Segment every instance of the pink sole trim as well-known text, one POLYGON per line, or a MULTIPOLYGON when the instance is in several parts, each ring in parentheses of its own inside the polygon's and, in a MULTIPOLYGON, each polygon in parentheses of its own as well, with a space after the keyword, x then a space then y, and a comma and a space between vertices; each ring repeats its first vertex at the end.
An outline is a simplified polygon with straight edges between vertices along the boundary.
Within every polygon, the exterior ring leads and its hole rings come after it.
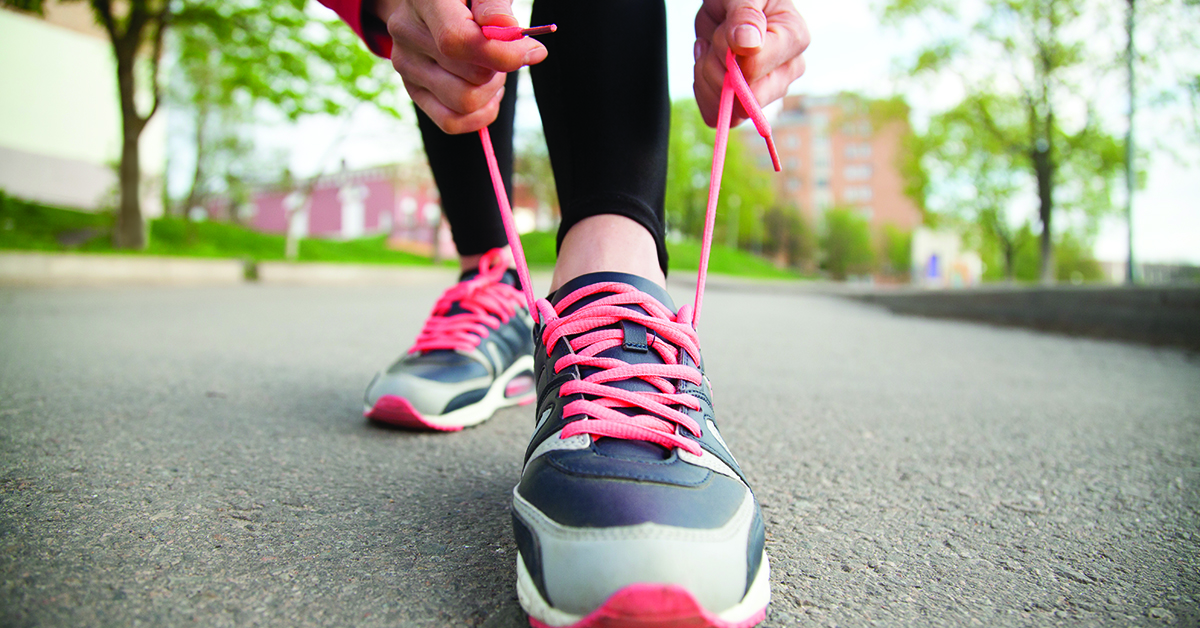
POLYGON ((412 429, 443 431, 459 431, 464 429, 460 426, 441 426, 429 422, 404 398, 388 395, 381 396, 371 409, 363 413, 365 417, 375 421, 412 429))
MULTIPOLYGON (((531 375, 518 375, 511 380, 506 386, 505 391, 505 398, 511 398, 524 395, 531 395, 534 391, 534 382, 531 375)), ((530 402, 523 399, 521 405, 530 402)))
MULTIPOLYGON (((703 608, 687 590, 677 585, 663 584, 634 584, 617 591, 599 608, 580 621, 562 628, 749 628, 761 622, 765 617, 765 607, 744 621, 734 622, 725 621, 703 608)), ((555 628, 530 617, 530 624, 535 628, 555 628)))

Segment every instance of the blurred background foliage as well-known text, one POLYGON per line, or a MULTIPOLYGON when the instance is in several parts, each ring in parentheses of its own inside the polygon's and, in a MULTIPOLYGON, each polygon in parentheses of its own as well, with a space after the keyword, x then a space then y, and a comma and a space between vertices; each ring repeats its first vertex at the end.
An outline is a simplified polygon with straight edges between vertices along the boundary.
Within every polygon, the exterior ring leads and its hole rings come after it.
MULTIPOLYGON (((1103 276, 1090 252, 1101 220, 1117 213, 1124 168, 1163 146, 1151 137, 1132 152, 1121 122, 1104 115, 1102 83, 1131 65, 1137 72, 1134 83, 1144 88, 1143 106, 1190 102, 1191 117, 1179 120, 1179 131, 1200 146, 1200 77, 1193 62, 1199 49, 1200 0, 981 0, 959 3, 936 0, 889 0, 877 6, 881 19, 921 44, 916 52, 896 59, 901 79, 893 91, 925 89, 948 83, 960 88, 961 99, 921 120, 917 131, 905 136, 897 167, 908 195, 924 213, 926 225, 959 232, 985 262, 985 279, 1016 281, 1095 281, 1103 276), (1126 57, 1127 16, 1136 16, 1142 44, 1126 57)), ((220 195, 239 207, 256 184, 303 186, 283 165, 287 157, 266 158, 254 146, 254 130, 266 114, 294 121, 314 114, 347 118, 364 102, 395 119, 407 105, 390 64, 371 55, 345 24, 319 15, 308 0, 85 0, 113 44, 128 147, 163 101, 188 117, 193 169, 187 192, 169 203, 173 214, 150 225, 155 251, 263 256, 254 237, 188 222, 188 210, 220 195), (207 246, 206 239, 238 244, 207 246)), ((912 234, 889 224, 873 231, 860 211, 846 205, 823 210, 796 206, 778 195, 775 174, 762 170, 740 133, 730 136, 714 234, 728 268, 785 276, 822 274, 839 279, 872 275, 888 281, 905 281, 912 263, 912 234)), ((78 250, 147 247, 136 193, 140 171, 137 149, 122 154, 120 198, 114 216, 75 221, 38 205, 4 199, 4 247, 78 250), (48 222, 39 228, 30 221, 39 216, 48 222)), ((672 103, 666 200, 667 226, 681 265, 690 264, 693 243, 702 236, 714 137, 690 99, 672 103)), ((541 137, 519 143, 514 178, 544 204, 556 205, 550 162, 541 137)), ((842 94, 858 103, 877 129, 888 120, 910 118, 909 104, 895 93, 875 98, 842 94)), ((534 261, 553 255, 553 234, 530 234, 534 261)), ((6 6, 41 13, 44 0, 0 0, 6 6)), ((370 254, 345 252, 345 259, 368 259, 370 254)), ((1147 173, 1135 167, 1131 176, 1143 182, 1147 173)))

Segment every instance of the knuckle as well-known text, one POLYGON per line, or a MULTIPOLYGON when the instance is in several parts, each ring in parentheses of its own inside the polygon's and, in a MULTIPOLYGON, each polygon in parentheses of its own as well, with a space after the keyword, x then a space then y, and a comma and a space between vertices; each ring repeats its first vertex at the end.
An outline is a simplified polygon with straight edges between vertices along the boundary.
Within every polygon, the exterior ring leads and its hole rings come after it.
POLYGON ((411 63, 409 59, 406 55, 398 54, 394 54, 392 58, 392 65, 395 71, 403 77, 408 77, 411 73, 411 63))
POLYGON ((487 84, 492 81, 496 74, 495 72, 488 69, 477 66, 472 66, 465 72, 467 76, 463 77, 463 79, 477 86, 482 86, 487 84))
POLYGON ((466 57, 469 49, 469 38, 463 30, 457 29, 449 29, 440 33, 436 40, 436 45, 438 52, 446 58, 457 59, 466 57))
POLYGON ((463 107, 462 111, 465 113, 470 113, 482 111, 488 106, 495 93, 481 89, 474 89, 468 90, 462 102, 463 107))

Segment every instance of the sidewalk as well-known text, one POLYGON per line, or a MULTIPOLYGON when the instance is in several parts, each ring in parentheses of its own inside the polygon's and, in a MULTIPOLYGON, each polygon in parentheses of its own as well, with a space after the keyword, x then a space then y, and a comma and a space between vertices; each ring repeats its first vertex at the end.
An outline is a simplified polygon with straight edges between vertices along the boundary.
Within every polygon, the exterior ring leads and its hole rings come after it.
POLYGON ((0 285, 41 286, 168 285, 192 286, 197 285, 228 285, 256 281, 262 283, 300 285, 409 285, 452 281, 458 274, 453 268, 305 262, 262 262, 249 266, 241 260, 123 255, 111 255, 0 251, 0 285))

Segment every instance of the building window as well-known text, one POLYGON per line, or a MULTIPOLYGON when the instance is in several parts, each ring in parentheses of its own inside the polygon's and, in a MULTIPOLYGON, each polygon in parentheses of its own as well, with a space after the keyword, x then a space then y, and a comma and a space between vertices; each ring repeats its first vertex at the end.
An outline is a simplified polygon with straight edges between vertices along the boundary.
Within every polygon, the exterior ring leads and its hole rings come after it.
POLYGON ((823 211, 833 206, 834 202, 833 194, 830 191, 827 190, 823 191, 819 191, 814 194, 814 203, 818 211, 823 211))
POLYGON ((795 170, 800 168, 799 158, 792 156, 787 158, 785 164, 786 169, 791 170, 795 170))
POLYGON ((787 135, 784 139, 784 144, 786 148, 793 149, 797 148, 799 144, 798 138, 794 135, 787 135))
POLYGON ((872 146, 868 143, 850 143, 846 145, 845 152, 846 159, 865 159, 870 157, 872 153, 872 146))
POLYGON ((847 181, 857 181, 870 179, 872 172, 871 166, 867 165, 857 165, 845 167, 843 175, 847 181))
POLYGON ((868 186, 849 186, 845 189, 844 196, 845 201, 852 203, 858 203, 869 202, 872 198, 872 189, 868 186))
POLYGON ((797 177, 788 177, 786 185, 788 190, 793 192, 798 190, 801 186, 801 180, 797 177))
POLYGON ((816 185, 818 188, 823 190, 829 188, 829 183, 827 178, 821 177, 816 180, 816 185))

